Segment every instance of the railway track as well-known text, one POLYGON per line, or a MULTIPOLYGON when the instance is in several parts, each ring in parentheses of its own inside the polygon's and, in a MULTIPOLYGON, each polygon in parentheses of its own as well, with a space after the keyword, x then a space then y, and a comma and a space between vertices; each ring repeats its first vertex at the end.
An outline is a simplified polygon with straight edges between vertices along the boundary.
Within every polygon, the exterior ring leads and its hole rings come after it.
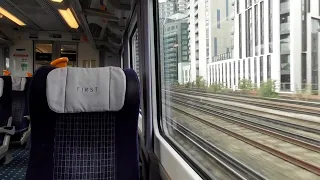
MULTIPOLYGON (((254 130, 249 126, 244 124, 240 125, 229 119, 231 118, 224 115, 223 119, 217 119, 213 122, 208 121, 203 118, 199 117, 199 114, 195 114, 200 112, 207 115, 207 112, 202 112, 198 109, 194 110, 194 107, 187 106, 186 104, 182 105, 178 103, 172 104, 166 104, 172 109, 206 125, 244 142, 264 151, 304 169, 317 175, 320 176, 320 166, 319 168, 320 161, 316 161, 320 158, 319 155, 319 148, 316 152, 307 148, 303 148, 294 144, 275 138, 273 134, 269 131, 262 131, 261 127, 254 130), (301 153, 297 154, 290 152, 290 149, 294 149, 299 151, 301 153), (262 140, 271 140, 268 144, 263 143, 262 140), (286 148, 282 147, 283 146, 279 147, 279 144, 284 144, 286 148), (310 159, 310 157, 318 157, 318 159, 310 159), (188 110, 181 110, 186 108, 188 110), (267 132, 271 134, 267 134, 267 132)), ((295 141, 292 138, 291 141, 295 141)))
MULTIPOLYGON (((314 107, 303 105, 288 103, 288 101, 282 102, 278 101, 278 102, 268 100, 249 97, 226 95, 209 93, 207 92, 201 92, 193 90, 174 89, 175 92, 179 92, 189 94, 212 98, 224 100, 236 102, 240 102, 241 103, 245 101, 246 104, 254 105, 254 106, 283 111, 301 114, 307 115, 311 115, 315 116, 320 117, 320 105, 319 103, 319 107, 314 107)), ((311 104, 313 103, 309 103, 309 105, 311 104)))
MULTIPOLYGON (((273 117, 277 117, 277 115, 273 115, 270 117, 265 115, 269 113, 267 113, 253 110, 249 110, 242 106, 241 107, 232 106, 214 101, 207 100, 199 96, 200 97, 193 96, 193 97, 185 95, 185 94, 174 93, 170 93, 170 95, 184 99, 188 100, 188 101, 192 100, 195 102, 201 102, 203 106, 204 105, 210 106, 215 109, 213 110, 218 110, 236 113, 237 115, 241 115, 253 118, 256 120, 259 120, 259 123, 271 123, 271 124, 290 128, 298 130, 302 132, 306 132, 314 134, 319 140, 320 138, 320 123, 306 121, 301 119, 295 119, 287 117, 284 119, 285 118, 278 119, 273 117), (292 122, 287 122, 289 121, 294 121, 292 122)), ((166 92, 167 94, 170 92, 166 92)))
POLYGON ((262 100, 266 100, 276 102, 287 103, 313 107, 320 107, 320 101, 316 100, 314 101, 298 100, 293 98, 289 98, 286 96, 280 96, 280 98, 261 97, 258 96, 246 95, 239 93, 229 93, 231 92, 223 93, 219 92, 215 93, 209 92, 203 89, 189 88, 174 87, 169 89, 174 90, 186 90, 194 92, 200 92, 214 94, 223 95, 240 97, 254 99, 262 100))
POLYGON ((260 121, 251 120, 252 117, 257 119, 257 116, 250 114, 240 115, 237 111, 233 111, 229 109, 224 109, 220 107, 219 109, 215 108, 217 105, 200 101, 196 99, 183 97, 182 95, 177 97, 171 96, 171 100, 176 103, 193 108, 196 111, 205 113, 211 116, 219 117, 231 122, 236 123, 242 126, 248 127, 253 130, 257 130, 262 131, 266 134, 268 134, 285 141, 290 142, 313 151, 320 153, 320 140, 316 139, 287 131, 269 124, 258 122, 260 121))
MULTIPOLYGON (((176 121, 172 117, 166 116, 166 123, 178 133, 180 137, 185 137, 182 139, 186 139, 191 142, 191 147, 195 145, 198 147, 207 159, 203 161, 209 161, 206 167, 202 167, 208 169, 204 171, 211 171, 217 168, 222 171, 223 177, 219 176, 220 177, 214 177, 211 179, 240 179, 244 180, 248 179, 263 180, 267 179, 259 173, 255 171, 251 168, 242 163, 231 156, 217 147, 193 132, 176 121)), ((207 163, 201 162, 202 166, 207 163)), ((200 152, 199 150, 195 150, 195 152, 200 152)), ((216 174, 216 172, 212 172, 212 174, 216 174)), ((183 143, 189 143, 184 141, 183 143)), ((191 153, 195 156, 195 153, 191 153)), ((190 150, 187 151, 190 152, 190 150)))

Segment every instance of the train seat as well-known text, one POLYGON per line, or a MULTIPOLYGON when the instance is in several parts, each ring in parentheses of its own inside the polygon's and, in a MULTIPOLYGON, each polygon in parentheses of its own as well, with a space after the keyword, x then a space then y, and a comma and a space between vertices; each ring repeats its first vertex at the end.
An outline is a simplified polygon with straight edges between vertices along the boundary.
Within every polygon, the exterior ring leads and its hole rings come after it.
POLYGON ((12 101, 12 95, 11 97, 12 86, 11 77, 9 76, 4 76, 0 78, 0 159, 5 158, 4 164, 8 164, 12 159, 11 152, 8 151, 9 147, 10 137, 14 134, 15 130, 15 129, 12 125, 12 119, 11 115, 12 111, 12 105, 11 107, 12 101))
POLYGON ((125 180, 139 180, 138 124, 139 102, 139 85, 137 74, 131 69, 125 70, 115 67, 93 68, 70 68, 40 67, 34 75, 30 88, 29 97, 30 114, 32 126, 30 155, 26 177, 27 180, 60 179, 75 179, 82 180, 86 179, 97 180, 110 179, 125 180))
POLYGON ((12 77, 12 116, 13 126, 15 126, 16 131, 14 136, 12 137, 11 142, 17 142, 22 145, 28 142, 29 137, 30 135, 30 131, 31 131, 29 119, 27 118, 28 114, 28 105, 27 96, 29 85, 31 81, 31 77, 12 77))

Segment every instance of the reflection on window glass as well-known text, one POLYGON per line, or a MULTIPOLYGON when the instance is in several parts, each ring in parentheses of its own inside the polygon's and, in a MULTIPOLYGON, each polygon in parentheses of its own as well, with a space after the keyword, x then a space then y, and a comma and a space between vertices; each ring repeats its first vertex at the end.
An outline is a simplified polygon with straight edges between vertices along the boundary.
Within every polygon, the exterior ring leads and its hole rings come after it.
MULTIPOLYGON (((66 57, 69 59, 68 66, 71 67, 76 67, 77 65, 77 44, 60 44, 59 42, 49 43, 40 43, 40 42, 35 44, 35 50, 34 48, 35 54, 35 58, 34 56, 35 64, 35 70, 42 66, 50 66, 51 61, 56 59, 57 58, 62 57, 66 57)), ((89 67, 90 67, 90 62, 88 66, 89 67)), ((88 67, 87 66, 83 66, 86 67, 88 67)))
MULTIPOLYGON (((68 45, 60 45, 61 49, 60 47, 60 57, 68 57, 69 60, 68 65, 70 67, 76 67, 77 65, 77 45, 75 44, 71 45, 72 44, 68 45)), ((93 60, 92 59, 90 66, 91 67, 95 67, 95 62, 97 61, 93 60)))
POLYGON ((314 121, 320 118, 320 106, 318 106, 320 98, 319 75, 320 67, 320 32, 319 1, 303 0, 298 1, 288 0, 205 0, 201 1, 191 0, 158 0, 160 48, 160 59, 161 97, 162 118, 161 124, 164 134, 198 165, 200 169, 213 179, 319 179, 320 173, 319 133, 320 125, 314 121))
POLYGON ((52 58, 53 44, 35 44, 35 66, 35 70, 41 67, 42 66, 50 66, 50 62, 53 60, 52 58))
POLYGON ((5 68, 8 69, 9 69, 10 65, 10 60, 11 59, 7 58, 5 60, 5 68))
POLYGON ((136 30, 132 38, 132 62, 133 68, 136 72, 138 74, 138 78, 140 78, 140 73, 139 68, 140 70, 139 57, 139 37, 138 30, 136 30))
MULTIPOLYGON (((142 107, 143 100, 143 96, 142 79, 142 74, 141 76, 142 71, 140 70, 141 66, 139 59, 139 33, 137 28, 136 30, 131 37, 130 41, 131 45, 130 44, 131 50, 131 58, 132 56, 131 63, 132 67, 135 71, 137 74, 140 81, 140 92, 141 90, 140 99, 140 110, 142 107)), ((139 117, 138 126, 139 124, 139 128, 143 133, 143 128, 142 123, 144 122, 143 119, 142 112, 140 111, 141 116, 141 120, 139 117)))

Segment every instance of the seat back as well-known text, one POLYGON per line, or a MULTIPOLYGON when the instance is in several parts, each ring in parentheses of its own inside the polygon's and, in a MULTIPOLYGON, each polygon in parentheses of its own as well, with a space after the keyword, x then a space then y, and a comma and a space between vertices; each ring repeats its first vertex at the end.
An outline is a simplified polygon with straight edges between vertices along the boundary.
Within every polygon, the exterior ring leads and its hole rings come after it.
POLYGON ((27 120, 24 116, 28 115, 28 110, 27 95, 29 86, 31 81, 31 77, 12 77, 12 117, 13 125, 16 129, 16 133, 19 134, 27 130, 29 125, 29 120, 27 120))
MULTIPOLYGON (((9 76, 1 76, 0 81, 0 127, 7 126, 8 126, 8 121, 12 114, 12 98, 11 94, 12 90, 12 86, 11 77, 9 76)), ((2 145, 3 144, 4 134, 0 134, 0 145, 2 145)))
POLYGON ((136 73, 132 70, 123 70, 115 67, 95 68, 65 68, 41 67, 34 75, 30 88, 29 101, 30 112, 32 128, 30 156, 26 178, 27 180, 60 179, 73 179, 82 180, 87 179, 96 180, 111 179, 132 180, 139 180, 138 149, 138 139, 137 126, 139 107, 139 83, 136 73))

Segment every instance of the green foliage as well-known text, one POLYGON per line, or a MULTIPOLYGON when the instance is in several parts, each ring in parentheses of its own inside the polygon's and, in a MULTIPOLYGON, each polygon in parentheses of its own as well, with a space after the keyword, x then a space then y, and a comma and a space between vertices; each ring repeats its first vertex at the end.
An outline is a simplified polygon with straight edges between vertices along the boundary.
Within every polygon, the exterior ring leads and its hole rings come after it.
POLYGON ((206 83, 202 76, 200 76, 196 78, 195 84, 197 88, 205 88, 206 84, 206 83))
POLYGON ((184 88, 191 88, 192 84, 191 82, 187 82, 184 86, 186 87, 184 88))
POLYGON ((239 89, 244 90, 253 90, 254 88, 253 84, 252 84, 251 80, 243 79, 241 81, 240 79, 239 86, 238 85, 239 89))
POLYGON ((207 89, 207 91, 217 93, 215 92, 219 92, 223 90, 224 89, 223 84, 217 83, 213 84, 211 84, 207 89))
POLYGON ((275 92, 275 81, 269 80, 266 82, 261 83, 259 91, 259 95, 262 97, 266 97, 277 98, 279 96, 278 93, 275 92))

